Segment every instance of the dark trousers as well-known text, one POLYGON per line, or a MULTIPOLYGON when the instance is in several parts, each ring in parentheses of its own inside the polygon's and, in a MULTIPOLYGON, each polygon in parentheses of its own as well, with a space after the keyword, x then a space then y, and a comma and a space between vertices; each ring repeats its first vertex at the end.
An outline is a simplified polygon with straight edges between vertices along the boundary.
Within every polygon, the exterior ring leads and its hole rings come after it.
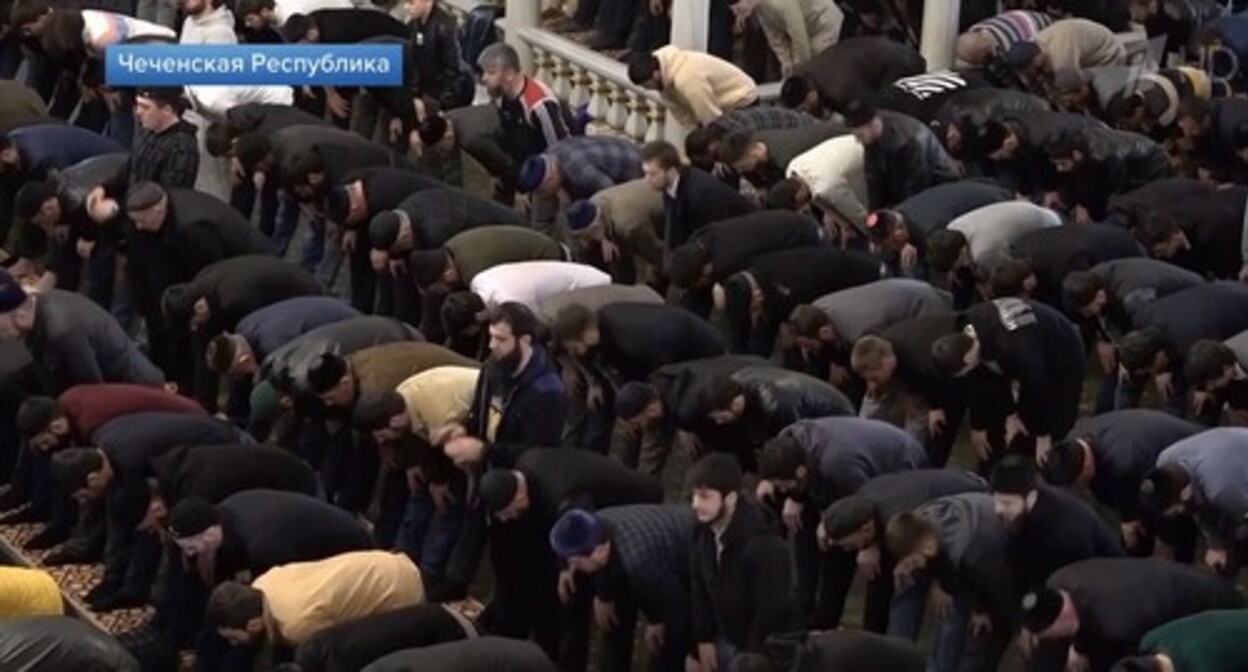
MULTIPOLYGON (((603 672, 630 672, 633 663, 639 609, 626 590, 614 603, 617 625, 613 630, 602 635, 599 668, 603 672)), ((681 672, 684 668, 685 654, 693 648, 691 624, 684 618, 664 623, 664 647, 656 654, 646 654, 648 659, 645 669, 651 672, 681 672)), ((688 596, 681 602, 688 602, 688 596)))
POLYGON ((601 48, 613 49, 625 46, 640 11, 648 11, 648 7, 643 8, 641 0, 602 0, 603 4, 599 11, 596 26, 601 48))
MULTIPOLYGON (((809 615, 812 630, 836 629, 842 621, 845 602, 857 571, 856 553, 834 548, 826 553, 820 551, 817 545, 816 534, 820 513, 817 506, 808 504, 803 511, 802 527, 793 539, 796 567, 797 589, 803 612, 809 615)), ((892 574, 881 571, 880 576, 868 583, 863 623, 865 628, 874 632, 882 632, 887 626, 892 587, 892 574)))
POLYGON ((708 33, 707 53, 730 62, 734 62, 734 17, 732 13, 730 0, 711 0, 708 33))
POLYGON ((138 522, 123 516, 124 506, 132 498, 146 496, 146 483, 133 484, 120 484, 110 491, 105 502, 107 521, 107 538, 105 546, 105 574, 101 587, 107 593, 119 593, 133 598, 146 599, 150 591, 161 561, 161 546, 159 538, 155 533, 137 531, 138 522))

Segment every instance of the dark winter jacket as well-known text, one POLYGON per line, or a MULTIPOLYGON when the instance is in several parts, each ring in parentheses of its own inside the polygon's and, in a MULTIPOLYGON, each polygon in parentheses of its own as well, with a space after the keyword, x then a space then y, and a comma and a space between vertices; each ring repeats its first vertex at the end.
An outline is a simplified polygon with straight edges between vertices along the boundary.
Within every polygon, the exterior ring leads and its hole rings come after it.
POLYGON ((883 135, 865 149, 864 166, 869 194, 870 207, 879 208, 897 204, 933 186, 958 180, 959 176, 951 158, 931 130, 916 119, 897 113, 885 111, 879 113, 884 127, 883 135))
POLYGON ((526 224, 514 210, 462 190, 448 187, 421 191, 413 194, 402 200, 395 208, 407 214, 413 228, 415 248, 420 249, 437 249, 458 234, 478 227, 502 225, 525 226, 526 224))
POLYGON ((479 378, 465 426, 471 434, 489 445, 486 461, 490 467, 509 467, 526 450, 535 446, 559 446, 568 404, 561 378, 543 348, 535 347, 528 363, 519 375, 505 379, 498 364, 487 363, 479 378), (491 414, 499 415, 496 423, 491 422, 491 414))
POLYGON ((1007 628, 1012 623, 1016 605, 1015 580, 1008 564, 1002 561, 1007 549, 1007 535, 995 512, 993 498, 986 493, 966 493, 942 497, 929 501, 914 512, 916 516, 935 525, 940 547, 934 565, 934 578, 945 591, 953 595, 969 598, 976 607, 984 610, 993 618, 993 626, 1007 628))
POLYGON ((437 670, 441 672, 556 672, 556 668, 540 647, 532 642, 500 637, 484 637, 473 639, 399 651, 375 661, 363 669, 362 672, 408 672, 418 670, 437 670))
POLYGON ((198 497, 214 504, 240 492, 256 489, 274 490, 316 496, 318 487, 316 477, 307 464, 285 449, 265 444, 236 444, 179 446, 151 461, 151 470, 157 480, 157 488, 170 509, 180 501, 189 497, 198 497))
POLYGON ((769 635, 787 631, 795 625, 796 605, 791 595, 791 573, 788 547, 758 503, 743 493, 738 493, 736 512, 718 539, 709 526, 698 524, 694 532, 692 566, 692 614, 695 642, 704 643, 726 640, 742 651, 758 653, 769 635))
POLYGON ((467 621, 452 615, 451 608, 438 603, 427 603, 358 619, 320 630, 298 648, 295 658, 303 672, 356 672, 387 655, 404 650, 420 650, 440 644, 460 641, 476 635, 475 628, 465 631, 467 621))
MULTIPOLYGON (((1073 564, 1056 572, 1046 583, 1049 588, 1066 592, 1073 599, 1080 623, 1073 645, 1076 651, 1087 657, 1092 670, 1109 670, 1117 660, 1134 653, 1141 638, 1151 629, 1176 619, 1211 609, 1241 608, 1245 601, 1233 585, 1200 568, 1154 558, 1132 559, 1094 559, 1073 564)), ((1066 658, 1063 654, 1057 666, 1036 668, 1042 672, 1062 669, 1066 658)))
POLYGON ((794 68, 794 75, 810 77, 826 108, 839 113, 851 100, 870 97, 898 79, 923 73, 927 70, 924 58, 912 47, 883 37, 853 37, 842 40, 794 68))
POLYGON ((256 362, 264 362, 268 355, 301 336, 319 327, 363 316, 347 303, 335 297, 319 296, 304 296, 281 301, 249 314, 237 324, 237 334, 246 340, 251 348, 256 362))
POLYGON ((347 552, 374 549, 373 537, 353 515, 315 498, 304 494, 271 490, 248 490, 228 497, 216 506, 223 522, 224 540, 217 554, 217 576, 229 576, 248 569, 255 577, 279 565, 318 560, 347 552))
POLYGON ((1077 226, 1063 226, 1038 229, 1024 234, 1011 243, 1011 256, 1027 261, 1037 280, 1035 298, 1062 310, 1062 281, 1072 272, 1088 270, 1100 262, 1144 256, 1143 250, 1131 234, 1121 228, 1103 224, 1090 224, 1077 226))
POLYGON ((699 230, 690 237, 688 244, 700 246, 708 256, 712 269, 712 279, 718 281, 747 268, 754 259, 765 254, 782 250, 818 246, 821 241, 821 228, 818 222, 808 216, 793 212, 768 210, 726 219, 709 225, 699 230))
POLYGON ((164 381, 164 374, 153 365, 123 330, 112 316, 84 295, 52 289, 34 297, 36 314, 33 330, 23 339, 31 354, 45 390, 56 395, 75 385, 87 383, 120 382, 147 385, 161 385, 164 381))
POLYGON ((601 340, 599 350, 601 361, 624 380, 641 380, 659 368, 671 364, 721 355, 726 352, 724 341, 718 330, 701 318, 685 309, 663 304, 635 303, 614 303, 598 310, 598 324, 601 340))
POLYGON ((694 233, 713 223, 752 212, 757 209, 753 202, 715 176, 696 168, 686 167, 679 170, 680 175, 674 197, 664 193, 666 224, 664 238, 669 250, 686 243, 694 233))
POLYGON ((255 311, 293 297, 323 295, 325 290, 312 274, 295 264, 285 263, 266 255, 245 255, 230 258, 214 263, 200 271, 190 283, 190 295, 207 300, 211 312, 210 325, 204 332, 210 334, 225 330, 234 331, 241 320, 255 311))
POLYGON ((596 512, 611 543, 611 557, 606 568, 595 579, 596 597, 613 603, 626 599, 634 601, 649 624, 669 624, 673 633, 678 628, 687 629, 689 617, 691 543, 696 520, 686 505, 639 504, 606 508, 596 512))
POLYGON ((367 348, 393 342, 421 340, 420 334, 412 327, 392 318, 377 316, 362 316, 334 322, 312 329, 268 354, 261 367, 262 376, 278 390, 289 392, 303 391, 305 382, 296 374, 301 374, 315 357, 328 352, 333 352, 341 356, 346 356, 367 348))
POLYGON ((0 667, 17 672, 35 672, 39 670, 72 670, 86 672, 137 672, 141 669, 138 663, 116 638, 110 636, 85 620, 68 616, 50 616, 6 621, 4 627, 0 629, 0 667))
POLYGON ((804 500, 821 509, 840 499, 854 494, 864 483, 877 476, 929 467, 928 457, 922 444, 904 431, 884 422, 853 417, 827 417, 798 421, 781 432, 780 436, 789 436, 796 440, 807 455, 809 485, 804 493, 795 499, 804 500))

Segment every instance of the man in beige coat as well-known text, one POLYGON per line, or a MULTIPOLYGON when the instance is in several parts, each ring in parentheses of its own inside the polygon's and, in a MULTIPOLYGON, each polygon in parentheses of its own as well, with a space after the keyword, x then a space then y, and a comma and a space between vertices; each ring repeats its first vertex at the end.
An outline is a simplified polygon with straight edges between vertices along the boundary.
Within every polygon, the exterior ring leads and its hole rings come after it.
POLYGON ((838 41, 844 19, 844 13, 833 0, 738 0, 732 10, 742 22, 752 14, 756 15, 766 37, 782 68, 783 75, 787 77, 795 65, 809 60, 838 41))
POLYGON ((671 111, 682 124, 689 127, 707 124, 719 118, 724 112, 753 105, 759 100, 756 82, 732 63, 707 54, 666 45, 651 54, 637 54, 629 61, 629 77, 634 84, 661 91, 671 111))

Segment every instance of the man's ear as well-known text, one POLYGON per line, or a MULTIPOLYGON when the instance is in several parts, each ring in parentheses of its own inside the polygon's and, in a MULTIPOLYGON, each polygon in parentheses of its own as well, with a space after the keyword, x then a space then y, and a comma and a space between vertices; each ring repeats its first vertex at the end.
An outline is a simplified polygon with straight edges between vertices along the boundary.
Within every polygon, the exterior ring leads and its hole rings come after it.
POLYGON ((210 314, 210 309, 206 299, 202 297, 196 301, 194 305, 194 312, 197 317, 201 315, 206 316, 210 314))

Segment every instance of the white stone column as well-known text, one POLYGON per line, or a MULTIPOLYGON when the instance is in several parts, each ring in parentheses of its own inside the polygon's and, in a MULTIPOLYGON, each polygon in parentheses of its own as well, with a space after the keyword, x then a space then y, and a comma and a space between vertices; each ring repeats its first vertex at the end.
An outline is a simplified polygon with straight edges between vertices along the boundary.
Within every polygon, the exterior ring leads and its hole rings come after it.
MULTIPOLYGON (((707 49, 710 6, 710 0, 674 0, 671 9, 671 44, 681 48, 705 53, 707 49)), ((663 127, 663 137, 683 152, 684 139, 687 132, 670 112, 666 112, 663 127)))
POLYGON ((960 7, 960 0, 925 0, 921 39, 921 53, 925 57, 929 71, 946 69, 953 66, 956 53, 956 42, 958 34, 960 7))
POLYGON ((710 0, 674 0, 671 10, 671 44, 684 49, 705 52, 708 41, 708 35, 710 0))
POLYGON ((506 12, 504 36, 505 41, 516 49, 520 57, 523 71, 531 73, 532 59, 531 51, 525 42, 520 38, 518 28, 531 28, 539 26, 542 3, 532 0, 506 0, 506 12))

